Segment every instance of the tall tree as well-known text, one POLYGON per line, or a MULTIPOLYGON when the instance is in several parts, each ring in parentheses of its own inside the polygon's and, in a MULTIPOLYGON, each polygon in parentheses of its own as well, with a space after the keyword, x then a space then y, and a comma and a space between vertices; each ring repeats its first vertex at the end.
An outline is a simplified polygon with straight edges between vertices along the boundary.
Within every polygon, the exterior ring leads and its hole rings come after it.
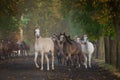
MULTIPOLYGON (((72 1, 64 0, 66 1, 62 1, 63 7, 62 5, 63 9, 63 15, 66 17, 72 17, 68 19, 71 19, 71 23, 72 21, 74 25, 75 24, 74 27, 75 28, 78 23, 78 25, 83 26, 78 28, 80 29, 84 29, 83 30, 90 35, 95 37, 96 38, 102 36, 107 36, 111 38, 109 39, 113 38, 114 37, 115 39, 115 33, 117 38, 116 45, 117 43, 117 45, 116 49, 114 46, 114 48, 113 48, 112 44, 113 46, 111 39, 110 42, 111 43, 108 43, 110 46, 107 47, 108 51, 111 51, 112 52, 109 53, 108 53, 110 56, 109 57, 110 59, 109 58, 110 63, 112 62, 110 61, 113 57, 113 56, 110 55, 115 52, 117 47, 117 52, 117 67, 119 67, 120 66, 119 62, 120 56, 120 49, 119 51, 120 45, 120 36, 119 38, 120 33, 119 29, 120 23, 120 13, 119 15, 120 11, 120 1, 118 0, 78 0, 72 1), (113 49, 112 51, 110 50, 115 48, 115 51, 113 49), (69 16, 66 15, 71 15, 69 16), (114 30, 115 28, 115 32, 114 30), (97 33, 99 34, 96 34, 97 33)), ((108 55, 106 56, 108 59, 108 55)))

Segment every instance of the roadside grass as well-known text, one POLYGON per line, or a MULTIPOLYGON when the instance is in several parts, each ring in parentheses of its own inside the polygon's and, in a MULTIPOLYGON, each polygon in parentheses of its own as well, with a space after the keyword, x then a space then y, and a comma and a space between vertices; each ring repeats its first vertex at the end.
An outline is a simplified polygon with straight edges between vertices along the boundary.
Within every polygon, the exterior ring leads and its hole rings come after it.
POLYGON ((111 72, 118 77, 120 77, 120 72, 117 68, 116 70, 116 67, 109 64, 105 64, 105 61, 103 60, 95 59, 95 63, 96 61, 97 63, 100 67, 102 67, 106 70, 110 71, 111 72))

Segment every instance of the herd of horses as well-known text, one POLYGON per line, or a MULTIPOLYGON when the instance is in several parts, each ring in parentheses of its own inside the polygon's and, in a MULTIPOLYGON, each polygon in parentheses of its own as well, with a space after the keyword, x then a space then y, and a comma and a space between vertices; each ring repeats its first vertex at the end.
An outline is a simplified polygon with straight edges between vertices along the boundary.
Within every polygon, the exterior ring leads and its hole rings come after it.
POLYGON ((55 56, 57 56, 58 62, 62 64, 76 67, 80 67, 82 64, 86 68, 90 67, 91 69, 91 61, 92 55, 94 51, 94 46, 88 39, 87 35, 83 35, 82 38, 79 38, 79 37, 75 39, 73 39, 69 36, 64 33, 60 34, 54 34, 50 37, 44 38, 39 35, 39 38, 38 36, 38 32, 35 32, 35 54, 34 61, 36 68, 40 68, 39 67, 37 60, 38 55, 40 52, 41 57, 40 59, 41 65, 40 69, 43 70, 44 58, 45 57, 47 64, 47 70, 49 70, 50 58, 48 55, 51 54, 52 68, 51 66, 52 70, 54 70, 55 56))
POLYGON ((28 44, 27 45, 25 41, 17 41, 17 42, 12 40, 2 39, 0 41, 0 60, 4 60, 12 57, 19 56, 27 56, 29 52, 30 48, 28 44))
MULTIPOLYGON (((40 33, 39 36, 37 30, 35 33, 35 46, 34 48, 35 52, 34 61, 36 68, 39 68, 38 61, 38 56, 39 54, 41 58, 40 59, 41 65, 40 69, 43 70, 44 66, 43 68, 44 62, 44 58, 46 59, 47 65, 47 70, 50 70, 49 64, 50 66, 50 59, 52 62, 51 61, 52 66, 52 70, 54 70, 55 56, 57 56, 58 63, 70 66, 79 67, 82 65, 86 68, 90 67, 90 68, 92 67, 91 64, 92 55, 94 51, 94 46, 88 39, 87 35, 83 35, 82 37, 78 37, 75 39, 73 39, 69 36, 64 33, 56 34, 54 34, 50 37, 44 38, 40 36, 40 33), (48 56, 50 55, 51 57, 48 56)), ((19 56, 27 56, 29 54, 30 46, 23 41, 19 41, 17 42, 10 40, 0 40, 0 60, 10 58, 8 57, 19 56)))

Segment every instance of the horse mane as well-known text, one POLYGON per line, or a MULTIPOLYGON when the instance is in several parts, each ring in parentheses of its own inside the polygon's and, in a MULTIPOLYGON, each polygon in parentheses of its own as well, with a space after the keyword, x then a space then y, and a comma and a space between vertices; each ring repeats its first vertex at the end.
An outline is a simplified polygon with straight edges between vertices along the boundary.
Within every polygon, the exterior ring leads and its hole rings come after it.
POLYGON ((69 35, 68 37, 65 33, 64 31, 64 33, 60 33, 60 35, 64 35, 64 36, 66 40, 69 44, 72 44, 72 41, 75 41, 71 39, 69 35))
POLYGON ((73 43, 71 41, 73 40, 69 37, 71 36, 66 36, 65 34, 65 37, 68 43, 71 44, 73 43))

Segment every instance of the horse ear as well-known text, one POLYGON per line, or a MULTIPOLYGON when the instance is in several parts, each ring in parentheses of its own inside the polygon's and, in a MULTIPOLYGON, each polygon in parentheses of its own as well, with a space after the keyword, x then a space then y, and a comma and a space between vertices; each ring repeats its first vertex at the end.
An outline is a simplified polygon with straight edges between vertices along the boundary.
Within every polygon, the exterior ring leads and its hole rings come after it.
POLYGON ((61 31, 60 34, 61 36, 61 31))
POLYGON ((62 34, 65 35, 65 32, 62 34))
POLYGON ((68 38, 70 38, 70 35, 68 35, 68 38))

